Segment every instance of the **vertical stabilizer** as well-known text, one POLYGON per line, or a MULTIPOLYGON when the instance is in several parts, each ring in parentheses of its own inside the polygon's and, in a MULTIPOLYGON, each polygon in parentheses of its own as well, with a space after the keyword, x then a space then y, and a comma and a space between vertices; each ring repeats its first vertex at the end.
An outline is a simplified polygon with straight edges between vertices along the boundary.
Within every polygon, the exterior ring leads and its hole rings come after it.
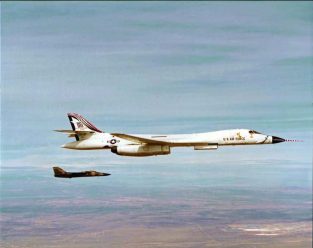
MULTIPOLYGON (((68 113, 68 117, 73 131, 92 131, 100 133, 102 133, 102 131, 82 116, 76 113, 68 113)), ((79 136, 77 135, 75 135, 75 137, 77 141, 79 140, 79 136)))
POLYGON ((57 167, 53 167, 54 172, 55 176, 65 175, 68 173, 62 169, 63 168, 57 167))

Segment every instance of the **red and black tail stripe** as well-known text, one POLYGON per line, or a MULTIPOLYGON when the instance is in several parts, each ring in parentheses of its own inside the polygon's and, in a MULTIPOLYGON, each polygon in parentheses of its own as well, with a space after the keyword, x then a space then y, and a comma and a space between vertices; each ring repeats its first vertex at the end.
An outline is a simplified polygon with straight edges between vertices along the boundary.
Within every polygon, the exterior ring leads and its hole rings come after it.
MULTIPOLYGON (((68 117, 69 117, 71 121, 71 118, 76 118, 78 120, 91 130, 95 131, 96 132, 102 133, 102 131, 96 127, 91 123, 83 117, 81 115, 74 113, 68 113, 68 117)), ((75 128, 73 124, 71 123, 73 129, 74 131, 74 127, 75 128)))

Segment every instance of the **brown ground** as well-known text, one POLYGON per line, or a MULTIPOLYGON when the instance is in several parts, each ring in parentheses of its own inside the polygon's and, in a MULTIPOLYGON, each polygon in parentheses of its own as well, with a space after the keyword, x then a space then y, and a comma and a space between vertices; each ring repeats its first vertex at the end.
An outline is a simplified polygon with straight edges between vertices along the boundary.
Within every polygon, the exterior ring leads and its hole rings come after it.
MULTIPOLYGON (((108 247, 112 248, 123 247, 135 248, 158 247, 180 247, 184 248, 195 247, 208 247, 257 248, 274 248, 282 247, 286 248, 311 247, 312 243, 312 226, 311 222, 279 223, 259 223, 249 224, 235 223, 227 225, 209 226, 203 226, 191 224, 180 227, 146 227, 129 224, 127 226, 117 227, 124 223, 113 223, 107 218, 108 225, 103 225, 102 221, 106 221, 106 218, 100 217, 96 220, 85 220, 85 225, 99 225, 94 230, 78 232, 74 230, 69 234, 64 234, 60 233, 52 236, 29 236, 22 238, 10 239, 10 241, 2 241, 1 247, 11 248, 16 247, 24 248, 29 247, 52 248, 71 247, 88 247, 92 248, 101 247, 108 247)), ((38 220, 36 224, 38 229, 41 225, 49 229, 49 222, 52 229, 53 219, 42 221, 38 220)))

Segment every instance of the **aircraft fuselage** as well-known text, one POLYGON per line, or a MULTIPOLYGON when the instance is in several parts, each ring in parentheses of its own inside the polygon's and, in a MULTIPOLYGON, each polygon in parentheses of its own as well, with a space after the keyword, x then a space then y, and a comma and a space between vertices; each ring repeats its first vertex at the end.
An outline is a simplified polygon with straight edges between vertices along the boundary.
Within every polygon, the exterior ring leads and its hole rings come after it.
POLYGON ((284 139, 274 136, 263 134, 253 130, 245 129, 233 129, 202 133, 184 134, 171 134, 167 135, 163 134, 135 134, 109 133, 101 131, 79 114, 69 113, 68 116, 73 130, 56 130, 56 131, 69 134, 69 137, 75 137, 76 141, 64 144, 62 148, 81 150, 109 149, 116 154, 126 156, 141 156, 164 155, 170 154, 170 149, 173 147, 192 147, 196 150, 212 150, 216 149, 220 146, 251 145, 270 144, 284 142, 284 139))

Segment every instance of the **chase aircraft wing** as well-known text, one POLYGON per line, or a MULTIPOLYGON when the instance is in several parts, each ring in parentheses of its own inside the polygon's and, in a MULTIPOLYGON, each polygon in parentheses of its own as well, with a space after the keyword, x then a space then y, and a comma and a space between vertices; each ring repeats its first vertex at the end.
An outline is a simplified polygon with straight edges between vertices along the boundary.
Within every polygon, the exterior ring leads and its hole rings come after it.
POLYGON ((201 146, 208 145, 208 143, 202 142, 191 142, 171 141, 166 141, 155 139, 151 139, 138 136, 128 135, 130 134, 115 133, 111 133, 111 135, 124 139, 128 140, 132 142, 141 144, 158 145, 167 145, 186 146, 201 146))

